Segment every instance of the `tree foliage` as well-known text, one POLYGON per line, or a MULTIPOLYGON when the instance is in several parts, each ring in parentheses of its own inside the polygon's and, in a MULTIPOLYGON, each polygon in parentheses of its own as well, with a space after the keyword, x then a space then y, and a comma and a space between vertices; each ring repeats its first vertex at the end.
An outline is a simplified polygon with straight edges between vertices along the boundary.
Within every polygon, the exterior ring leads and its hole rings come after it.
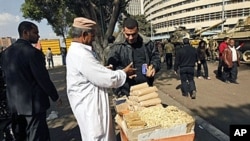
POLYGON ((133 16, 130 17, 132 17, 138 21, 140 33, 144 35, 149 37, 150 35, 151 37, 151 32, 155 32, 153 31, 151 31, 151 25, 146 19, 145 15, 137 15, 133 16))
POLYGON ((97 22, 96 45, 96 50, 99 55, 107 44, 107 37, 113 34, 116 23, 121 13, 125 12, 125 8, 130 0, 25 0, 25 3, 22 4, 21 10, 24 18, 28 18, 39 22, 45 18, 50 26, 51 25, 53 30, 58 36, 62 36, 65 39, 70 27, 71 27, 74 17, 85 17, 93 20, 97 22))

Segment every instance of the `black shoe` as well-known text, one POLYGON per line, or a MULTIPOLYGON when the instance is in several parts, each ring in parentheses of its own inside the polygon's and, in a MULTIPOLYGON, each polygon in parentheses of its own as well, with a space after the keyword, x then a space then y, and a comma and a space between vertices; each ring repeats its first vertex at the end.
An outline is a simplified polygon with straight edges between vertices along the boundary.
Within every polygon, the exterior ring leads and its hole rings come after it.
POLYGON ((195 90, 190 93, 192 99, 196 99, 196 91, 195 90))
POLYGON ((188 97, 188 93, 182 93, 182 96, 187 97, 188 97))
POLYGON ((218 74, 217 73, 216 78, 221 78, 222 76, 222 74, 218 74))
POLYGON ((240 84, 236 81, 232 81, 231 83, 238 84, 240 84))

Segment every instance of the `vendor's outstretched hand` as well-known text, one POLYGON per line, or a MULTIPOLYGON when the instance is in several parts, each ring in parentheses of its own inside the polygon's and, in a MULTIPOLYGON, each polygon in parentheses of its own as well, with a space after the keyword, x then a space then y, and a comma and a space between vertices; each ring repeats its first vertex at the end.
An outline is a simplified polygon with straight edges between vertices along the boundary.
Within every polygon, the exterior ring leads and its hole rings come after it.
POLYGON ((126 66, 123 70, 131 80, 132 78, 136 77, 135 70, 136 72, 136 68, 131 67, 133 66, 133 65, 132 61, 128 66, 126 66))

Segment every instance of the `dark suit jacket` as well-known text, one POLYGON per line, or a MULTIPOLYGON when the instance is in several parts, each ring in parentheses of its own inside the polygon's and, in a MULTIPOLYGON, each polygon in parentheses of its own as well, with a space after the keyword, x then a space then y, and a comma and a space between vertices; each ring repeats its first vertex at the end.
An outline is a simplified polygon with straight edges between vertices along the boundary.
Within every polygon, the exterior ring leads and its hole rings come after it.
POLYGON ((37 49, 32 46, 32 44, 27 41, 22 39, 18 39, 18 40, 4 51, 2 55, 2 66, 5 76, 7 87, 7 96, 9 107, 12 113, 16 112, 21 115, 33 115, 38 113, 45 112, 50 106, 49 96, 55 102, 59 97, 56 89, 54 85, 50 79, 48 72, 45 66, 45 59, 43 53, 37 49))

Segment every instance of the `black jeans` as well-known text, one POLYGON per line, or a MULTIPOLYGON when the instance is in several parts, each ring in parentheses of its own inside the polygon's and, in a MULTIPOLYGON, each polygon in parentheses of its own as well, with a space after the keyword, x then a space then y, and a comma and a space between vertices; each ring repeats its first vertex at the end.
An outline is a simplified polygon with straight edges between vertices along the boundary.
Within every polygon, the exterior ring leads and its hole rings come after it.
POLYGON ((54 68, 54 64, 53 59, 47 59, 48 65, 50 69, 51 67, 54 68))
POLYGON ((46 113, 44 112, 45 113, 41 113, 34 115, 30 116, 20 115, 16 115, 15 119, 13 123, 15 126, 16 127, 13 127, 17 141, 50 141, 50 138, 49 131, 46 119, 46 113))
POLYGON ((238 71, 238 67, 237 69, 238 65, 237 62, 233 62, 233 67, 231 68, 224 67, 223 71, 223 75, 221 76, 223 76, 223 80, 226 81, 235 82, 237 79, 238 71))
POLYGON ((165 57, 167 68, 168 69, 172 69, 173 61, 172 57, 172 53, 166 53, 165 57))
POLYGON ((194 78, 194 67, 184 67, 180 68, 180 73, 181 85, 181 89, 184 95, 188 95, 186 94, 193 92, 191 91, 196 91, 196 88, 194 78))
POLYGON ((197 65, 197 77, 201 76, 201 64, 203 66, 204 72, 204 77, 207 78, 208 76, 208 68, 206 59, 202 60, 200 60, 200 64, 197 65))
POLYGON ((219 61, 217 71, 217 77, 221 77, 222 75, 222 70, 223 66, 222 62, 223 64, 222 58, 219 58, 219 61))

